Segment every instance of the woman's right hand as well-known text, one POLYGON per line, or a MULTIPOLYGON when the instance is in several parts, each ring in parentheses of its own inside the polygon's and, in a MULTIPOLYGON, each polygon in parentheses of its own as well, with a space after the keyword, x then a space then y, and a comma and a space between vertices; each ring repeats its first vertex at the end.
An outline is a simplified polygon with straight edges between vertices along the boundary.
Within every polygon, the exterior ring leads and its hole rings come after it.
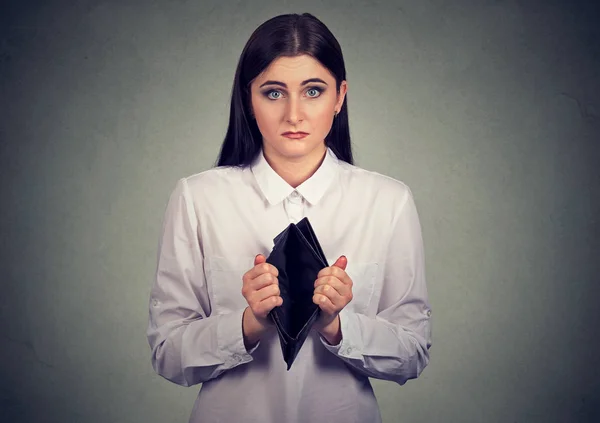
POLYGON ((280 292, 277 279, 278 271, 276 267, 266 262, 266 258, 261 253, 255 257, 254 267, 244 274, 242 279, 243 283, 241 292, 248 304, 248 308, 244 311, 242 328, 247 349, 257 342, 262 334, 270 324, 267 316, 274 307, 282 305, 283 299, 279 296, 280 292))

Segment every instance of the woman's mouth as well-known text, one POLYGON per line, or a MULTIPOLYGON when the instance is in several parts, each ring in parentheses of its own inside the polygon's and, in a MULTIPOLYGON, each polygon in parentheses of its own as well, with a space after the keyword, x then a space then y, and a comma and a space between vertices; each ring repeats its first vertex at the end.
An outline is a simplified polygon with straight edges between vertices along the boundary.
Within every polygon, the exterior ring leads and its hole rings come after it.
POLYGON ((285 137, 291 139, 301 139, 307 136, 308 134, 304 132, 286 132, 282 134, 285 137))

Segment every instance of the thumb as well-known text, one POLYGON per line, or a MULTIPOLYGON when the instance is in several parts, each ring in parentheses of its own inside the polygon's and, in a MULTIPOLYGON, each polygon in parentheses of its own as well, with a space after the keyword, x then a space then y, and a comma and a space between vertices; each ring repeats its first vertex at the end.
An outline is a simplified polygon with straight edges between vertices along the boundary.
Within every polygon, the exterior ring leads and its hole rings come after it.
POLYGON ((348 260, 346 256, 342 255, 343 256, 340 256, 334 264, 333 266, 336 266, 342 269, 343 271, 346 268, 348 260))
POLYGON ((258 265, 259 264, 264 263, 266 260, 265 256, 261 254, 259 254, 255 257, 254 262, 254 266, 258 265))

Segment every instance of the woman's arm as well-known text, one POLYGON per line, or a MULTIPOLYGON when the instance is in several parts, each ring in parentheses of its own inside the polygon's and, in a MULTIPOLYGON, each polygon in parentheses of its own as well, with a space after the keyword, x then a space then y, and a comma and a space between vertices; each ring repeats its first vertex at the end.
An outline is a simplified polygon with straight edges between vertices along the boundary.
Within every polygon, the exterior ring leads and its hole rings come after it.
POLYGON ((147 337, 152 351, 152 364, 155 371, 166 379, 183 386, 189 386, 207 381, 236 366, 252 361, 251 353, 259 346, 257 342, 249 352, 245 347, 242 326, 244 309, 228 314, 211 316, 211 309, 203 265, 203 256, 199 242, 198 222, 185 178, 179 180, 169 199, 164 218, 157 260, 156 275, 150 297, 147 337))
POLYGON ((431 334, 431 309, 428 299, 425 277, 423 244, 420 223, 411 191, 406 187, 401 205, 393 223, 391 236, 386 259, 383 285, 377 315, 373 318, 344 309, 339 313, 342 341, 337 345, 331 346, 321 337, 322 345, 360 373, 373 378, 394 381, 401 385, 405 384, 407 380, 417 378, 429 362, 429 349, 432 345, 431 334))

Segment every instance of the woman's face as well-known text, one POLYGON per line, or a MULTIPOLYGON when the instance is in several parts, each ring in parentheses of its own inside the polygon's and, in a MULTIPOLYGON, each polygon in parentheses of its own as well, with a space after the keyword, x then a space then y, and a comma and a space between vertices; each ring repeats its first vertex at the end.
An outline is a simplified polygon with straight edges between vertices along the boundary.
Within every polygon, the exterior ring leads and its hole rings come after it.
POLYGON ((251 107, 259 129, 263 137, 263 146, 265 153, 287 159, 302 159, 311 155, 322 155, 324 148, 324 139, 331 129, 335 111, 339 112, 342 106, 347 88, 346 81, 342 81, 339 96, 336 92, 336 82, 334 76, 319 62, 307 54, 295 57, 280 57, 273 61, 251 84, 251 107), (282 134, 289 132, 304 132, 308 135, 300 139, 289 139, 282 134))

